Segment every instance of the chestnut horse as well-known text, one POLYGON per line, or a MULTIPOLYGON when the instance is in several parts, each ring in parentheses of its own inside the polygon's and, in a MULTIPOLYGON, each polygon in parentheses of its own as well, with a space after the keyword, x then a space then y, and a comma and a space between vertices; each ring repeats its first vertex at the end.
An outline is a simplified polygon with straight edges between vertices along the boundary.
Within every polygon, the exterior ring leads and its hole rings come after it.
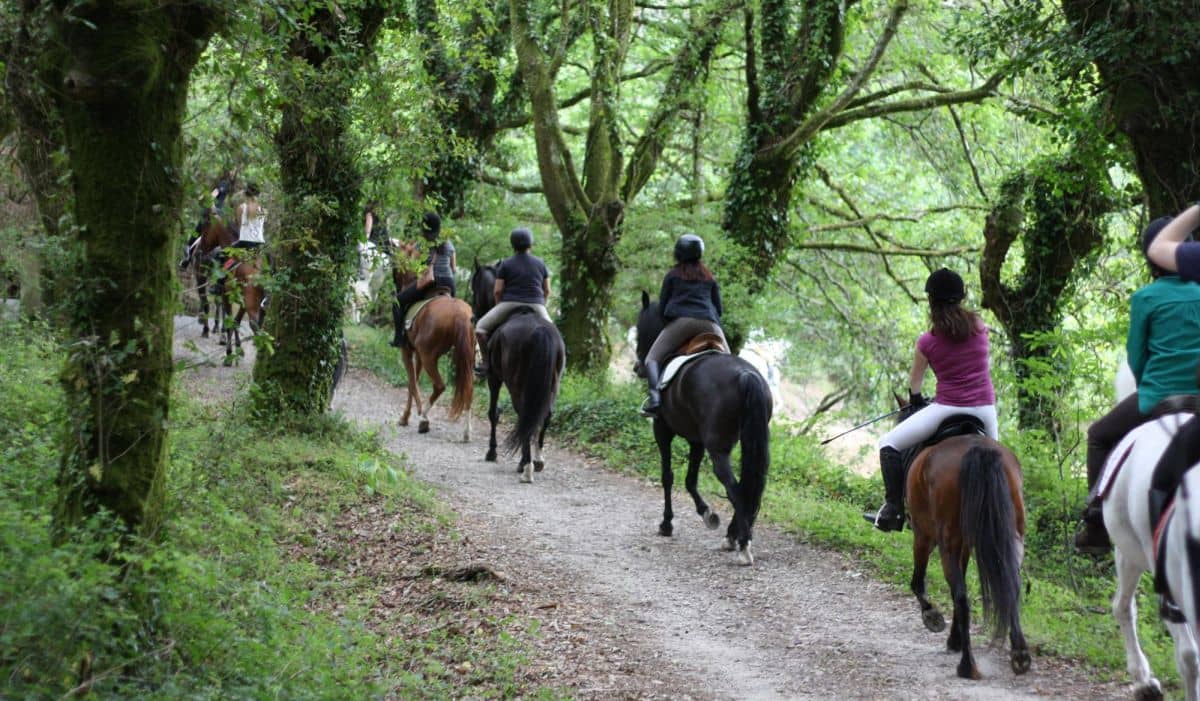
MULTIPOLYGON (((997 640, 1010 635, 1010 664, 1014 674, 1024 674, 1031 666, 1030 653, 1020 625, 1019 610, 1025 525, 1021 467, 1015 455, 1005 446, 982 434, 982 427, 970 417, 952 417, 944 422, 937 435, 953 434, 933 444, 919 445, 903 453, 907 472, 906 495, 910 526, 914 534, 911 588, 920 605, 923 623, 931 632, 941 632, 947 627, 943 616, 926 595, 926 570, 932 549, 936 546, 953 602, 953 617, 946 649, 962 654, 956 671, 959 677, 974 679, 981 678, 970 647, 970 615, 966 573, 970 557, 974 551, 979 576, 984 618, 992 623, 993 635, 997 640), (964 424, 974 429, 965 433, 964 424)), ((908 405, 900 415, 901 420, 914 412, 908 405)))
POLYGON ((438 294, 416 312, 407 335, 408 343, 401 348, 403 361, 408 377, 408 401, 399 425, 407 427, 414 401, 420 421, 418 431, 423 434, 429 431, 428 411, 445 390, 446 385, 438 369, 438 359, 451 350, 454 370, 454 390, 447 418, 453 421, 465 413, 466 423, 463 435, 464 443, 470 440, 471 419, 470 408, 473 396, 474 378, 475 338, 470 306, 466 302, 445 294, 438 294), (428 402, 423 406, 418 381, 422 370, 431 378, 432 390, 428 402))
MULTIPOLYGON (((234 345, 240 348, 240 325, 243 318, 248 316, 251 331, 256 333, 262 321, 264 289, 254 281, 260 271, 257 256, 232 254, 238 257, 238 262, 226 273, 231 275, 236 285, 224 284, 224 294, 220 296, 225 318, 223 331, 227 365, 231 363, 234 345), (234 294, 240 294, 240 307, 236 316, 230 321, 234 294)), ((202 222, 198 249, 201 254, 210 255, 219 247, 227 254, 231 253, 233 244, 237 241, 237 236, 219 215, 209 209, 202 222)))

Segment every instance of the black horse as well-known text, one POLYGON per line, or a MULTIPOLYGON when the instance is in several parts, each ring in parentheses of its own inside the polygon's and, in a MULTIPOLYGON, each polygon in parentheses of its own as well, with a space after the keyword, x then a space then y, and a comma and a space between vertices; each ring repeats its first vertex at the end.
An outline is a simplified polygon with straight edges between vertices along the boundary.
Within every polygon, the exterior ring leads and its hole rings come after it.
POLYGON ((487 379, 490 394, 488 415, 490 422, 489 448, 485 460, 496 461, 496 426, 499 415, 497 403, 501 385, 507 387, 518 421, 505 439, 505 448, 509 455, 521 449, 521 459, 517 471, 522 473, 521 482, 532 483, 532 472, 543 470, 542 448, 559 388, 559 381, 565 365, 565 345, 557 328, 531 310, 519 308, 491 334, 484 352, 488 353, 490 367, 487 379))
MULTIPOLYGON (((202 327, 201 338, 208 338, 210 334, 209 315, 210 310, 209 299, 210 286, 219 300, 224 290, 213 277, 213 268, 216 258, 210 253, 202 253, 199 249, 199 234, 189 240, 183 257, 179 264, 180 270, 191 270, 199 303, 197 321, 202 327)), ((215 304, 216 317, 211 327, 214 331, 224 327, 223 305, 215 304)))
MULTIPOLYGON (((662 393, 662 401, 653 424, 654 435, 660 452, 665 505, 659 535, 668 536, 673 534, 671 494, 674 478, 672 470, 671 443, 675 436, 682 436, 690 446, 685 487, 694 500, 697 511, 709 528, 718 528, 719 518, 703 500, 697 488, 699 466, 706 450, 711 460, 716 477, 723 485, 735 512, 726 531, 725 550, 738 549, 741 564, 753 565, 752 531, 765 485, 769 460, 769 423, 773 409, 773 401, 765 380, 749 362, 727 353, 711 353, 699 357, 684 366, 662 393), (741 440, 741 470, 738 479, 734 477, 731 461, 732 449, 741 440)), ((642 308, 637 322, 636 373, 643 377, 645 356, 664 325, 656 302, 652 303, 647 293, 642 292, 642 308)))
POLYGON ((475 258, 471 279, 470 277, 471 303, 474 319, 478 320, 496 304, 494 290, 498 264, 481 265, 475 258))

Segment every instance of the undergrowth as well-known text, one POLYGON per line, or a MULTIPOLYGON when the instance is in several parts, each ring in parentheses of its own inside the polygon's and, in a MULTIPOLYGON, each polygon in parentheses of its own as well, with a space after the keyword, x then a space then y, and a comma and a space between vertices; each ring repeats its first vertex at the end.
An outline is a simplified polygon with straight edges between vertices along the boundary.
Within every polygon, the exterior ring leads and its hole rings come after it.
POLYGON ((44 329, 0 322, 0 397, 0 593, 0 698, 55 698, 92 693, 98 698, 297 699, 442 698, 467 694, 482 698, 504 698, 525 693, 554 698, 558 691, 521 689, 514 676, 525 658, 520 645, 506 634, 478 640, 445 632, 462 612, 421 612, 427 635, 374 630, 366 612, 382 582, 358 576, 318 533, 331 531, 339 514, 379 502, 411 530, 447 528, 442 511, 428 490, 410 477, 398 457, 384 450, 377 436, 356 431, 335 417, 308 424, 303 432, 252 428, 238 412, 238 397, 221 406, 202 406, 173 394, 165 527, 150 540, 129 543, 103 515, 82 526, 64 545, 54 546, 50 534, 63 407, 56 376, 61 360, 44 329))

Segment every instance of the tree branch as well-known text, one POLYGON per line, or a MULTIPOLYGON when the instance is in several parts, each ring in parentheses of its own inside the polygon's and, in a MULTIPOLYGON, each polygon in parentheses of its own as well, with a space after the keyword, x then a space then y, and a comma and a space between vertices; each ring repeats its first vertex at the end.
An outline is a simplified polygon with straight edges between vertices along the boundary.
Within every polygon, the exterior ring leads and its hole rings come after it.
POLYGON ((544 192, 543 188, 538 185, 529 185, 509 182, 498 176, 490 174, 481 170, 477 174, 477 178, 480 182, 498 187, 515 194, 539 194, 544 192))

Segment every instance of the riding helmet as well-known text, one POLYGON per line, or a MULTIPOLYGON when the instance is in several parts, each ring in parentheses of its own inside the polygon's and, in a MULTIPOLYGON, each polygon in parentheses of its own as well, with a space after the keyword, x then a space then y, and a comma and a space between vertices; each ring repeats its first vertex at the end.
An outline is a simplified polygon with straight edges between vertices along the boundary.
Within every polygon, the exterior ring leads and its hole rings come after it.
POLYGON ((440 216, 434 212, 428 212, 424 214, 421 227, 423 236, 428 240, 435 241, 440 233, 441 223, 440 216))
POLYGON ((520 227, 512 230, 510 234, 510 243, 515 251, 520 252, 529 249, 533 244, 533 234, 528 228, 520 227))
POLYGON ((257 197, 260 193, 257 183, 253 181, 248 181, 245 186, 244 191, 246 196, 251 197, 257 197))
POLYGON ((681 236, 676 243, 674 251, 675 260, 679 263, 692 262, 700 261, 704 251, 704 242, 699 236, 689 233, 681 236))
MULTIPOLYGON (((1152 243, 1166 226, 1174 218, 1169 216, 1165 216, 1154 220, 1148 224, 1141 237, 1141 249, 1143 254, 1146 258, 1152 277, 1157 278, 1169 272, 1158 266, 1149 259, 1147 254, 1152 243)), ((1192 240, 1193 236, 1189 233, 1185 240, 1192 240)))
POLYGON ((963 280, 960 275, 944 267, 930 274, 925 285, 925 292, 932 301, 941 303, 954 304, 961 302, 965 295, 965 288, 963 280))

